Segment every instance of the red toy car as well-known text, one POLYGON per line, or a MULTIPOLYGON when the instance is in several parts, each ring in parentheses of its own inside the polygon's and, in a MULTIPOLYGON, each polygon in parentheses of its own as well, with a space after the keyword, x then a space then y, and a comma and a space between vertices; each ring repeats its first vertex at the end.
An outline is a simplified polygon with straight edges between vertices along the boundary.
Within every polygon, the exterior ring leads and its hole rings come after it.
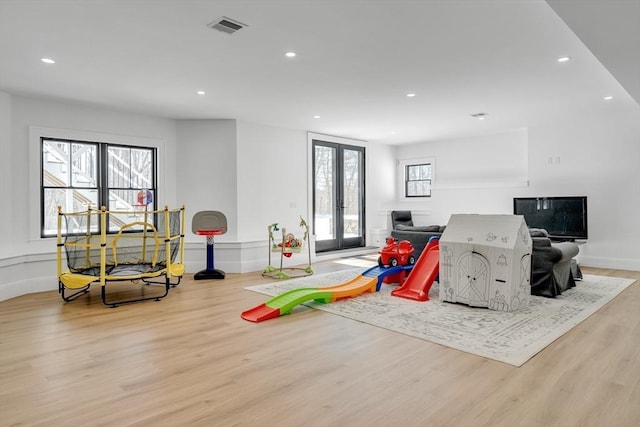
POLYGON ((408 240, 403 240, 399 242, 395 241, 393 237, 388 237, 386 241, 386 246, 379 252, 380 256, 378 259, 378 265, 382 267, 385 266, 389 266, 394 267, 398 265, 412 265, 415 263, 414 248, 408 240))

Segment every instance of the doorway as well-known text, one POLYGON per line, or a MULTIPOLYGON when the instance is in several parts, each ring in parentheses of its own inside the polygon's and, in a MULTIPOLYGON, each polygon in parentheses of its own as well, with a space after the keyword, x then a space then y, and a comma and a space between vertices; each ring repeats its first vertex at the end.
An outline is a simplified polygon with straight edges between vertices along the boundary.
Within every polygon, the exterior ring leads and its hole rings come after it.
POLYGON ((313 139, 312 143, 313 155, 313 197, 314 233, 316 237, 316 252, 322 252, 361 247, 365 247, 365 199, 364 182, 365 148, 361 147, 313 139))

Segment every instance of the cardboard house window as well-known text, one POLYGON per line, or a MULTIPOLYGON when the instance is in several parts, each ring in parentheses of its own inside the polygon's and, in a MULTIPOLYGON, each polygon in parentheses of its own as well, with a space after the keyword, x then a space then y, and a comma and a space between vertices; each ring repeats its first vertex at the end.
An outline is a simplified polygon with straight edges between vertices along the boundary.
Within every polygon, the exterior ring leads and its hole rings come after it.
POLYGON ((405 197, 431 197, 432 166, 431 163, 421 163, 419 164, 410 164, 405 166, 405 197))

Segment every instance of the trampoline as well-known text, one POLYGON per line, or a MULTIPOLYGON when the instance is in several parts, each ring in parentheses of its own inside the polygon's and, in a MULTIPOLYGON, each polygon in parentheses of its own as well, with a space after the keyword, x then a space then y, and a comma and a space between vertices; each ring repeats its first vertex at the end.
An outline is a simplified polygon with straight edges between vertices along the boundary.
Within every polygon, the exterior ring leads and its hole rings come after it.
POLYGON ((151 300, 159 300, 168 295, 170 288, 178 285, 184 272, 184 221, 185 211, 184 207, 172 210, 167 207, 163 210, 151 211, 107 211, 104 207, 99 210, 91 209, 83 212, 63 213, 60 206, 58 210, 57 255, 57 269, 60 293, 63 300, 69 302, 88 292, 92 284, 100 284, 102 301, 105 305, 113 307, 123 304, 151 300), (147 291, 146 286, 142 288, 140 296, 122 300, 109 300, 107 293, 107 283, 124 281, 156 287, 161 286, 160 291, 147 291), (64 271, 63 258, 66 258, 67 269, 64 271))

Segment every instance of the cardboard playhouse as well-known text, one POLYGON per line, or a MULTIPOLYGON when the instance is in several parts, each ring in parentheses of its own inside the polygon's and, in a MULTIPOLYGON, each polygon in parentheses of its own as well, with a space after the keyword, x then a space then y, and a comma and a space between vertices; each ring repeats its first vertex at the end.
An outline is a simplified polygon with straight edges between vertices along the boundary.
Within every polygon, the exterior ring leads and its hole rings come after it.
POLYGON ((493 310, 509 312, 525 308, 529 305, 532 242, 523 215, 488 215, 458 214, 451 216, 439 243, 440 251, 439 291, 441 301, 461 303, 476 307, 487 307, 493 310))

